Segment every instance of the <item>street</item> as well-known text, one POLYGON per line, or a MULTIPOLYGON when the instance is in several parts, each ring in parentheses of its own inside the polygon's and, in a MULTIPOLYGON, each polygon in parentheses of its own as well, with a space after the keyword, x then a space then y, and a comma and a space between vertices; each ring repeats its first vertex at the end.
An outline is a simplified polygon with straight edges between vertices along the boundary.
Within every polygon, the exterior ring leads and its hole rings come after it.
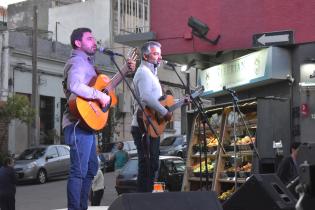
MULTIPOLYGON (((17 185, 16 200, 16 210, 42 210, 61 209, 67 207, 67 196, 66 191, 67 181, 66 177, 62 177, 57 179, 51 180, 46 183, 41 185, 33 183, 21 184, 17 185)), ((104 173, 105 188, 101 206, 108 206, 117 198, 117 194, 115 188, 115 181, 114 172, 104 173)))

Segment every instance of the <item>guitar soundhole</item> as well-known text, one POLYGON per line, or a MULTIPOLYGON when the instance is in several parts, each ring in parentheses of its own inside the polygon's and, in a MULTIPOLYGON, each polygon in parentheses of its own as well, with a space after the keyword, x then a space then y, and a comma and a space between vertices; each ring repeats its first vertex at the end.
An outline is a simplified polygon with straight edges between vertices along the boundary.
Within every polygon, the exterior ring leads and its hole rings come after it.
POLYGON ((166 95, 164 95, 160 97, 159 100, 160 101, 162 101, 166 99, 166 95))

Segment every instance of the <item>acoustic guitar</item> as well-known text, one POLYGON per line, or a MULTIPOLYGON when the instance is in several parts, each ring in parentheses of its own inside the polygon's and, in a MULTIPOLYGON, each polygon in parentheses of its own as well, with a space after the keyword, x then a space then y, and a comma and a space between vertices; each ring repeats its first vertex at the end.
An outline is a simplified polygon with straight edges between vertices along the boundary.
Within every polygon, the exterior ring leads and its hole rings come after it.
MULTIPOLYGON (((151 137, 156 138, 161 135, 164 131, 168 121, 164 120, 163 116, 161 116, 158 112, 151 108, 147 107, 146 106, 143 114, 142 112, 142 117, 144 125, 146 128, 147 132, 151 137), (149 123, 149 121, 146 116, 151 119, 152 124, 149 123)), ((184 105, 186 105, 193 99, 197 97, 202 94, 204 90, 203 86, 198 88, 190 95, 192 96, 186 96, 179 100, 178 102, 174 103, 174 99, 172 95, 168 95, 162 96, 159 100, 161 105, 163 105, 168 111, 172 112, 176 109, 184 105)))
MULTIPOLYGON (((97 100, 88 100, 78 96, 72 93, 69 99, 69 110, 76 118, 80 119, 80 125, 91 130, 98 131, 105 127, 108 119, 109 108, 115 106, 118 100, 115 94, 114 90, 119 83, 123 80, 123 78, 127 73, 133 71, 129 68, 123 68, 121 73, 117 72, 114 76, 109 82, 104 82, 109 80, 109 77, 103 74, 99 74, 96 78, 93 78, 89 85, 91 87, 108 94, 111 98, 111 104, 103 109, 100 104, 97 100)), ((137 48, 135 48, 130 51, 128 58, 135 61, 138 57, 137 48)))

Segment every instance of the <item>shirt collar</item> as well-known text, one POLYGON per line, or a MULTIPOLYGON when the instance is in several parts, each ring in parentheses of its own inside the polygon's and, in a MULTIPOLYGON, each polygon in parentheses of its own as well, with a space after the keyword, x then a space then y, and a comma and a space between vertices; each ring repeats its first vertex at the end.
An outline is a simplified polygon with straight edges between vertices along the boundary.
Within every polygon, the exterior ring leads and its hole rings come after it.
POLYGON ((87 59, 90 64, 93 64, 93 56, 88 56, 84 51, 77 49, 73 49, 71 55, 72 53, 73 58, 74 56, 78 56, 84 59, 87 59))
POLYGON ((142 60, 142 64, 149 68, 154 75, 156 76, 157 74, 157 68, 155 68, 153 64, 146 61, 142 60))

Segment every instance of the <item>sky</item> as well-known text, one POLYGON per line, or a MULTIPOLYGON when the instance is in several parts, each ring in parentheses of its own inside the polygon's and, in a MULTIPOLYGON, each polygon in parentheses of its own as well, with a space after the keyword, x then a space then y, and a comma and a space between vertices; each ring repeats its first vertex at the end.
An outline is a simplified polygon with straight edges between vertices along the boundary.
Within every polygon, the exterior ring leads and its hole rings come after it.
POLYGON ((2 6, 6 8, 7 8, 8 4, 11 4, 23 1, 26 1, 24 0, 0 0, 0 6, 2 6))

